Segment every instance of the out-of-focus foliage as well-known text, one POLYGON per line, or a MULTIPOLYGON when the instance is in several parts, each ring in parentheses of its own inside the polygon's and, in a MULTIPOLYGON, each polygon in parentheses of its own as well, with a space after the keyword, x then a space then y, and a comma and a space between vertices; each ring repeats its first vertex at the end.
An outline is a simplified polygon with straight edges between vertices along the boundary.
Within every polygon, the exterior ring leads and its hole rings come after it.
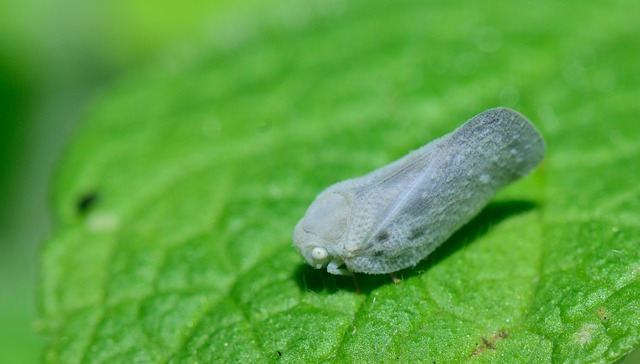
POLYGON ((17 363, 35 363, 40 355, 40 339, 34 331, 36 311, 36 249, 48 233, 50 224, 46 204, 49 192, 49 177, 63 147, 90 99, 119 73, 151 58, 163 47, 178 47, 183 40, 204 34, 226 21, 242 7, 263 6, 267 1, 244 1, 241 5, 227 0, 178 2, 102 0, 92 1, 67 0, 49 1, 35 0, 13 1, 0 1, 0 362, 17 363))

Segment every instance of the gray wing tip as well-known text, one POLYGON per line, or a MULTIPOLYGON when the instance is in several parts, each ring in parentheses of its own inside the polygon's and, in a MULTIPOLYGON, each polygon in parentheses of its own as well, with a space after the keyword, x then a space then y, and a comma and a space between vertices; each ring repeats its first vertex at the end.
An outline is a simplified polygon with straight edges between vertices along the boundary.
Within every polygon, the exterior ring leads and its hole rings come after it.
POLYGON ((496 107, 482 112, 470 119, 470 121, 476 119, 481 123, 485 123, 492 120, 496 120, 503 123, 507 123, 512 124, 514 123, 521 124, 517 127, 528 129, 541 139, 542 139, 541 133, 529 119, 522 114, 512 109, 505 107, 496 107))
POLYGON ((469 124, 470 129, 479 128, 485 128, 488 124, 492 124, 497 130, 501 130, 506 133, 514 135, 518 135, 529 144, 531 153, 535 156, 536 164, 543 158, 546 153, 546 144, 541 134, 534 124, 526 117, 520 113, 512 109, 505 107, 496 107, 482 112, 473 117, 464 125, 469 124))
POLYGON ((531 123, 530 120, 520 113, 512 109, 507 107, 501 106, 489 109, 475 116, 493 117, 497 116, 501 117, 505 119, 509 119, 514 120, 512 119, 522 120, 531 123))

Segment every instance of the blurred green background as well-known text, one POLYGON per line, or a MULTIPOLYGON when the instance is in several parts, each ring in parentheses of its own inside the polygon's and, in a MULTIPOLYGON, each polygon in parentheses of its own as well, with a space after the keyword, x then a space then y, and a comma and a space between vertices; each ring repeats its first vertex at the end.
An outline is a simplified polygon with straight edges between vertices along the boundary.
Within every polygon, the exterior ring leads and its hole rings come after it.
MULTIPOLYGON (((135 72, 141 64, 151 62, 160 54, 187 48, 193 39, 215 37, 215 30, 244 13, 258 14, 261 9, 278 0, 255 0, 238 4, 227 0, 209 1, 174 2, 106 0, 99 1, 60 0, 53 2, 24 0, 0 3, 0 363, 27 363, 39 361, 43 339, 37 335, 37 261, 38 247, 50 231, 47 203, 49 178, 65 146, 93 98, 121 74, 135 72)), ((640 356, 637 350, 625 363, 640 362, 640 356)))
POLYGON ((51 229, 48 211, 49 179, 61 154, 92 99, 121 73, 135 71, 139 65, 152 61, 162 48, 178 49, 190 39, 213 36, 214 27, 247 10, 248 6, 264 6, 268 1, 256 0, 239 5, 227 0, 177 2, 102 0, 95 1, 63 0, 52 2, 38 0, 0 1, 0 363, 28 363, 40 361, 42 340, 37 333, 37 249, 51 229))

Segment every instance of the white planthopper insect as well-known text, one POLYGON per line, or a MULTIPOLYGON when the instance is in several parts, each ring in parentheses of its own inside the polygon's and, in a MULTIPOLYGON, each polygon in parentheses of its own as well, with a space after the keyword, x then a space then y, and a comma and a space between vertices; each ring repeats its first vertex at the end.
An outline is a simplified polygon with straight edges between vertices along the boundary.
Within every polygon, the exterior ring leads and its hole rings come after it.
POLYGON ((328 273, 344 275, 354 272, 373 274, 391 273, 417 264, 477 214, 501 188, 529 173, 542 161, 546 147, 541 135, 527 119, 515 111, 505 108, 495 108, 476 115, 453 132, 433 141, 392 163, 363 176, 334 184, 318 195, 294 229, 293 242, 308 263, 318 269, 326 265, 328 273))

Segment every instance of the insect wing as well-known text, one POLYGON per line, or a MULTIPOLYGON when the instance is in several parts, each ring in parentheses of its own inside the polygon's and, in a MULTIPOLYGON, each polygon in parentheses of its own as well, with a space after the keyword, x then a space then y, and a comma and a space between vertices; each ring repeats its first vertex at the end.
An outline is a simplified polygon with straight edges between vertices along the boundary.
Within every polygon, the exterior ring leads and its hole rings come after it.
POLYGON ((365 187, 358 189, 355 193, 355 207, 350 224, 350 239, 354 250, 360 254, 378 254, 393 255, 403 249, 403 238, 410 229, 406 224, 416 219, 420 220, 425 217, 410 216, 411 221, 405 220, 407 207, 412 205, 419 190, 424 190, 426 181, 439 162, 438 156, 440 149, 438 139, 432 142, 389 165, 362 177, 363 180, 368 180, 365 187))

